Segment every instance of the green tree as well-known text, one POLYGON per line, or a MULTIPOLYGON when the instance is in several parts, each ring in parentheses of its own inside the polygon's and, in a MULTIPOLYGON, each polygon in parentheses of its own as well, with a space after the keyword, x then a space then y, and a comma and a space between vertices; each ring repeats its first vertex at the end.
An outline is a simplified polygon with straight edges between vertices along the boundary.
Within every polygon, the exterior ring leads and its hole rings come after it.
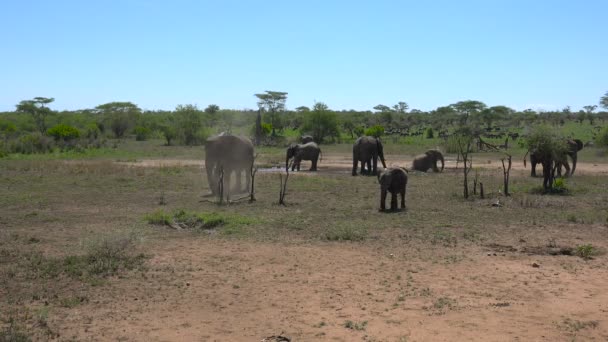
POLYGON ((287 100, 287 92, 273 91, 264 91, 266 93, 254 94, 258 99, 258 106, 261 110, 265 110, 268 114, 269 120, 272 125, 272 136, 276 136, 275 128, 280 126, 281 114, 284 113, 286 100, 287 100))
POLYGON ((338 121, 337 116, 334 112, 330 111, 327 105, 322 102, 316 102, 311 111, 305 114, 304 121, 303 132, 310 133, 313 137, 314 141, 321 143, 330 138, 339 138, 338 121))
POLYGON ((600 99, 600 103, 599 101, 600 106, 604 108, 604 109, 608 109, 608 92, 606 92, 600 99))
POLYGON ((109 125, 116 138, 122 138, 127 131, 133 128, 135 124, 138 120, 141 114, 140 108, 136 105, 130 102, 112 102, 100 105, 95 108, 98 113, 102 114, 109 125))
POLYGON ((294 111, 299 112, 309 112, 310 110, 310 108, 306 106, 300 106, 294 109, 296 110, 294 111))
POLYGON ((372 108, 375 110, 379 112, 379 113, 390 112, 392 111, 390 107, 387 106, 382 104, 379 104, 372 108))
POLYGON ((36 97, 32 100, 23 100, 16 106, 17 112, 30 114, 34 120, 39 132, 42 134, 47 134, 47 129, 46 118, 53 112, 46 105, 53 102, 55 98, 36 97))
POLYGON ((393 106, 394 111, 400 114, 405 114, 409 108, 409 105, 405 102, 401 101, 399 102, 393 106))
POLYGON ((189 146, 201 144, 206 140, 207 135, 203 128, 203 116, 202 111, 200 111, 196 105, 178 105, 174 113, 175 131, 182 143, 189 146))
POLYGON ((466 125, 470 116, 478 113, 482 111, 488 107, 482 102, 471 100, 467 100, 465 101, 461 101, 454 104, 450 105, 461 117, 460 122, 462 125, 466 125))

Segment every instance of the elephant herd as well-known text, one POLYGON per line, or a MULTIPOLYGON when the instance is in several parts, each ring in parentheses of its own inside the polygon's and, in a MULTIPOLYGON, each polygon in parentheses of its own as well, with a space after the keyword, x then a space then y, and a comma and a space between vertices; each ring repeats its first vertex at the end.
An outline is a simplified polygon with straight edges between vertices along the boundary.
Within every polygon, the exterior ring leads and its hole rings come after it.
MULTIPOLYGON (((207 140, 205 147, 205 166, 207 178, 212 195, 217 196, 223 195, 229 200, 231 192, 243 193, 249 190, 251 185, 251 172, 254 165, 254 147, 251 141, 247 138, 222 133, 207 140), (233 176, 235 181, 234 186, 232 182, 233 176), (243 186, 243 174, 245 181, 243 186)), ((387 168, 384 157, 383 146, 379 138, 364 136, 357 139, 353 145, 353 162, 352 175, 356 177, 358 164, 361 163, 360 174, 377 175, 381 188, 381 210, 385 210, 385 200, 388 192, 392 193, 391 210, 397 210, 397 194, 401 194, 401 208, 405 208, 405 196, 407 181, 407 169, 396 167, 387 168), (377 165, 379 158, 384 170, 378 174, 377 165)), ((320 148, 313 140, 311 136, 302 136, 300 144, 292 144, 287 148, 285 167, 288 171, 291 161, 291 171, 300 171, 301 161, 311 161, 310 171, 317 171, 317 165, 322 154, 320 148)), ((441 171, 444 167, 444 160, 440 151, 430 150, 423 154, 416 157, 412 164, 412 169, 425 172, 431 169, 438 173, 437 161, 441 161, 441 171)))
MULTIPOLYGON (((207 178, 212 194, 217 196, 222 192, 229 200, 232 190, 240 193, 249 191, 251 184, 252 172, 254 165, 254 147, 251 141, 247 138, 222 133, 207 140, 205 161, 207 178), (234 175, 236 185, 232 185, 231 180, 234 175), (242 184, 243 173, 245 178, 245 185, 242 184), (224 189, 223 184, 229 185, 224 189)), ((356 177, 358 167, 360 162, 360 175, 377 175, 380 186, 381 199, 380 210, 384 212, 387 193, 391 193, 391 211, 397 210, 397 195, 401 196, 401 208, 405 208, 405 196, 408 179, 408 169, 400 167, 393 167, 387 168, 384 156, 383 144, 379 138, 368 136, 361 136, 353 144, 352 165, 352 175, 356 177), (379 173, 377 168, 378 158, 384 169, 379 173)), ((301 136, 301 144, 292 144, 287 148, 285 167, 288 171, 291 161, 291 171, 300 171, 301 161, 311 161, 310 171, 317 171, 317 165, 322 152, 311 136, 301 136)), ((416 156, 412 162, 410 170, 425 172, 429 170, 440 172, 444 170, 445 164, 443 154, 437 150, 429 150, 424 153, 416 156), (441 169, 437 166, 441 162, 441 169)), ((567 155, 558 162, 560 173, 562 165, 566 170, 566 175, 572 175, 576 169, 577 153, 584 146, 580 140, 567 140, 568 148, 567 155), (568 164, 567 156, 572 159, 572 170, 568 164)), ((531 150, 530 161, 532 165, 531 175, 536 177, 536 165, 540 163, 545 169, 546 161, 541 155, 531 150)))

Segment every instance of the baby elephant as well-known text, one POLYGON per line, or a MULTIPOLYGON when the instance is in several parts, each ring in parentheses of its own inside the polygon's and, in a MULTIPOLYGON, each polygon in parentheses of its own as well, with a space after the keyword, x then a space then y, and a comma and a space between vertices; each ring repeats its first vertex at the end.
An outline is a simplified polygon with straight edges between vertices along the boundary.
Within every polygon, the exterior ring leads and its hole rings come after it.
POLYGON ((378 180, 381 186, 380 207, 380 211, 386 211, 385 204, 387 191, 391 193, 391 204, 390 211, 397 211, 397 193, 401 194, 401 208, 405 209, 405 198, 407 182, 408 179, 406 170, 402 168, 397 167, 395 168, 389 168, 379 173, 378 180))

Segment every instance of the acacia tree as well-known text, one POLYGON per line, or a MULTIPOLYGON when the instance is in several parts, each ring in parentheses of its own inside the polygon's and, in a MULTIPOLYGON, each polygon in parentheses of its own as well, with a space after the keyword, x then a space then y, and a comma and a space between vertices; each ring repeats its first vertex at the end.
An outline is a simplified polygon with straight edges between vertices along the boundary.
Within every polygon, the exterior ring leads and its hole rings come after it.
POLYGON ((604 109, 608 109, 608 92, 606 92, 600 99, 600 103, 599 101, 600 106, 604 108, 604 109))
POLYGON ((46 105, 53 102, 55 98, 36 97, 32 100, 24 100, 19 103, 16 107, 18 112, 30 114, 33 118, 40 133, 45 135, 47 131, 46 120, 47 116, 53 112, 46 105))
POLYGON ((264 92, 266 93, 254 94, 259 100, 257 104, 260 109, 268 112, 269 119, 272 126, 272 136, 276 136, 276 127, 279 126, 281 114, 284 113, 286 100, 287 100, 287 92, 273 91, 268 91, 268 90, 264 92))
POLYGON ((488 107, 482 102, 471 100, 467 100, 465 101, 461 101, 454 104, 450 105, 461 117, 460 121, 461 125, 466 125, 470 116, 478 113, 482 111, 488 107))
POLYGON ((409 108, 409 106, 406 102, 400 101, 395 105, 393 106, 393 110, 398 113, 401 114, 405 114, 409 108))
POLYGON ((141 113, 140 107, 130 102, 112 102, 100 105, 95 108, 98 113, 102 114, 108 122, 116 138, 122 138, 126 132, 134 126, 138 119, 141 113))

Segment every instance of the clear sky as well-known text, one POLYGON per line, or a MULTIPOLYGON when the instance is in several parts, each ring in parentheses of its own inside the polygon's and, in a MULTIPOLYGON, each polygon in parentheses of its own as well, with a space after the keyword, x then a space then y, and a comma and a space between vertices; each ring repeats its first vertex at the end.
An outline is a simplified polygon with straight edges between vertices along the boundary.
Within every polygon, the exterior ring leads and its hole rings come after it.
POLYGON ((13 110, 20 100, 41 96, 55 98, 52 109, 87 109, 110 101, 131 101, 146 109, 172 109, 179 104, 195 104, 203 108, 212 102, 223 108, 257 108, 254 93, 273 90, 289 92, 287 107, 312 106, 316 100, 324 102, 332 109, 367 110, 378 104, 392 105, 404 100, 413 108, 425 110, 467 99, 480 100, 489 105, 506 105, 518 109, 533 108, 560 109, 569 104, 575 110, 598 101, 608 89, 608 0, 563 0, 393 1, 283 0, 237 1, 135 0, 61 1, 6 0, 0 6, 0 111, 13 110))

